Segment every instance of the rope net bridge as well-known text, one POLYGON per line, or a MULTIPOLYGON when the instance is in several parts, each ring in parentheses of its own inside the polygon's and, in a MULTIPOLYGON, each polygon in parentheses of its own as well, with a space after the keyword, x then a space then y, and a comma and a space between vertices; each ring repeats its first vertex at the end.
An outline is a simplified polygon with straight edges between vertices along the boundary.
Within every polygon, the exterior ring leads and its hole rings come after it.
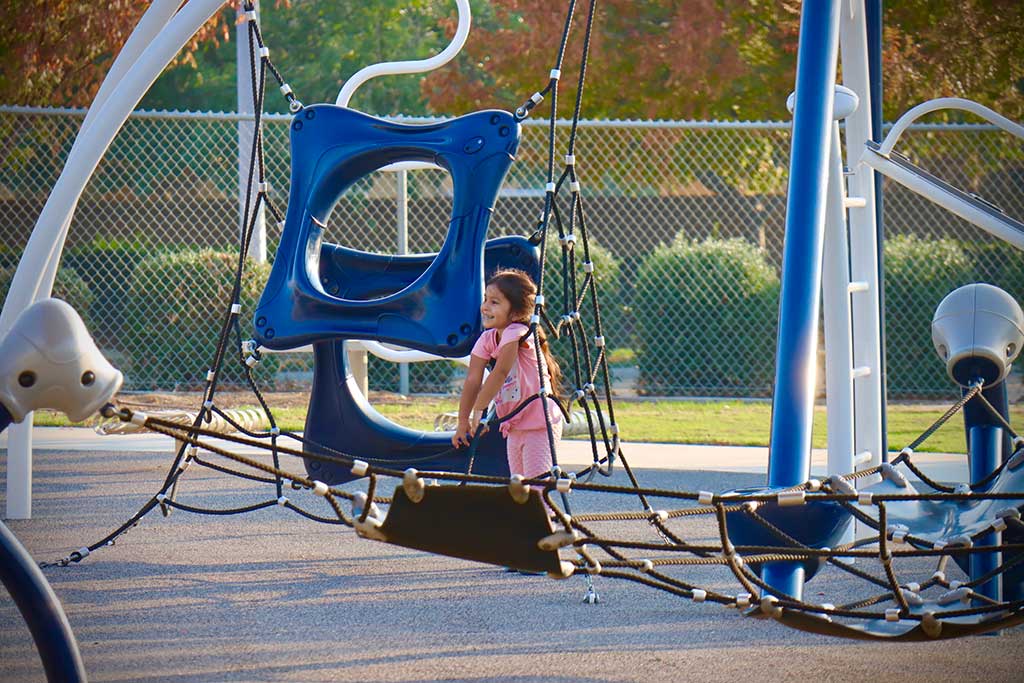
POLYGON ((111 543, 155 508, 205 514, 239 514, 278 505, 312 520, 354 528, 360 537, 564 579, 575 574, 626 580, 699 603, 711 602, 806 631, 856 638, 915 640, 956 637, 1006 628, 1024 622, 1024 602, 1017 588, 1024 577, 1024 528, 1019 511, 1024 501, 1024 440, 1014 435, 1015 453, 988 480, 951 488, 930 479, 914 462, 914 448, 970 401, 982 400, 975 390, 890 463, 851 475, 768 493, 684 491, 584 482, 580 473, 557 472, 537 479, 505 478, 439 471, 394 470, 341 455, 325 455, 272 443, 284 435, 268 432, 232 435, 107 406, 105 414, 187 442, 186 452, 161 489, 131 520, 106 538, 59 561, 66 566, 111 543), (193 464, 273 486, 277 495, 237 509, 206 509, 177 500, 173 492, 193 464), (830 548, 807 545, 778 523, 787 509, 809 517, 824 506, 837 506, 872 531, 853 542, 830 548), (769 562, 798 562, 825 587, 846 599, 841 603, 815 602, 779 594, 760 580, 758 569, 769 562), (365 493, 328 485, 271 463, 281 456, 322 459, 347 468, 368 483, 365 493), (568 514, 567 500, 585 504, 614 495, 642 500, 643 510, 568 514), (756 545, 737 542, 737 530, 750 523, 767 530, 775 542, 756 545), (999 556, 988 573, 970 581, 965 568, 973 558, 999 556), (982 586, 1001 577, 1010 600, 987 598, 982 586), (391 496, 377 495, 387 477, 402 480, 391 496), (243 455, 230 450, 238 445, 261 449, 267 456, 243 455), (306 504, 322 497, 322 513, 306 504))
MULTIPOLYGON (((573 392, 562 409, 567 418, 576 406, 586 424, 593 460, 587 468, 571 473, 559 466, 550 423, 547 428, 555 464, 550 474, 533 479, 474 473, 474 450, 484 436, 478 431, 463 471, 432 467, 455 449, 397 460, 392 454, 356 455, 311 437, 281 430, 250 371, 262 358, 259 344, 242 338, 239 284, 259 208, 264 205, 279 222, 285 222, 268 191, 264 173, 261 118, 266 77, 270 71, 299 123, 333 115, 327 108, 304 108, 272 65, 251 6, 247 6, 255 119, 245 230, 241 236, 235 281, 206 381, 202 406, 185 422, 108 405, 103 416, 176 438, 180 445, 158 492, 130 519, 101 540, 55 563, 66 566, 113 542, 156 508, 214 515, 238 514, 279 506, 317 522, 351 527, 364 538, 561 578, 579 574, 587 578, 587 602, 597 602, 593 576, 627 580, 697 602, 716 603, 804 630, 855 638, 922 639, 954 637, 1004 628, 1024 621, 1024 529, 1019 514, 1024 501, 1024 443, 1010 428, 1015 454, 984 480, 952 489, 928 478, 913 462, 913 451, 939 426, 971 402, 995 413, 977 385, 893 461, 869 470, 782 490, 684 491, 641 486, 622 450, 614 413, 595 268, 591 256, 578 163, 574 151, 595 8, 592 1, 587 16, 576 99, 561 173, 555 178, 557 96, 562 64, 575 9, 572 1, 548 84, 514 112, 520 121, 545 99, 550 101, 547 181, 542 214, 528 242, 546 246, 549 229, 557 233, 560 302, 544 293, 547 253, 539 249, 536 308, 530 323, 531 335, 543 324, 555 342, 568 347, 573 392), (231 509, 210 509, 184 502, 184 484, 191 467, 201 467, 269 486, 274 492, 261 501, 231 509), (217 405, 218 377, 234 340, 236 357, 270 426, 260 431, 217 405), (796 564, 844 597, 831 604, 782 593, 762 582, 760 569, 773 563, 796 564), (574 512, 616 495, 638 501, 636 511, 574 512), (849 543, 838 543, 855 519, 871 532, 849 543), (596 475, 611 477, 620 463, 629 485, 597 484, 596 475), (386 477, 402 480, 391 496, 379 494, 386 477), (283 457, 303 459, 306 473, 282 465, 283 457), (367 490, 351 491, 338 483, 365 479, 367 490), (922 491, 911 484, 904 471, 917 475, 922 491), (235 452, 242 447, 258 449, 258 457, 235 452), (333 484, 313 475, 331 471, 333 484), (1006 598, 991 585, 1002 582, 1006 598)), ((547 398, 552 390, 543 387, 530 401, 547 398)))

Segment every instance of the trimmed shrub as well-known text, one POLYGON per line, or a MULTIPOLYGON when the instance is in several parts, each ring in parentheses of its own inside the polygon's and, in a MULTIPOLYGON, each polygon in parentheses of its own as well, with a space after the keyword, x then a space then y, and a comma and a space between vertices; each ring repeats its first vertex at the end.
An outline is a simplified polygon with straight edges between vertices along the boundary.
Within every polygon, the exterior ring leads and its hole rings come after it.
MULTIPOLYGON (((128 360, 125 374, 127 382, 135 389, 177 390, 204 385, 208 365, 213 363, 219 333, 229 306, 238 255, 206 249, 162 254, 145 259, 136 266, 127 298, 123 344, 128 360)), ((243 340, 251 336, 250 318, 269 274, 270 265, 247 261, 242 280, 240 301, 242 308, 240 320, 243 340)), ((218 382, 222 385, 244 385, 245 373, 239 359, 237 336, 231 333, 218 382)), ((258 381, 267 382, 273 379, 277 361, 272 354, 266 354, 254 373, 258 381)))
POLYGON ((95 293, 89 316, 97 323, 94 333, 98 343, 105 347, 119 347, 122 330, 125 324, 126 300, 135 266, 147 255, 159 251, 157 247, 111 240, 97 240, 89 244, 68 249, 64 255, 64 263, 78 272, 95 293))
MULTIPOLYGON (((90 308, 94 300, 94 295, 85 281, 73 268, 60 267, 57 272, 51 296, 65 301, 75 308, 83 320, 91 334, 95 335, 93 319, 90 313, 90 308)), ((16 265, 0 269, 0 306, 5 302, 16 271, 16 265)))
POLYGON ((779 277, 757 246, 738 238, 725 240, 709 239, 699 243, 680 237, 673 244, 656 249, 640 266, 635 287, 634 306, 637 326, 640 391, 657 395, 770 396, 773 374, 779 288, 779 277))
MULTIPOLYGON (((602 328, 607 350, 631 344, 626 332, 626 316, 620 293, 620 263, 615 259, 610 250, 588 238, 589 254, 594 266, 594 274, 598 297, 602 328)), ((563 251, 556 232, 550 227, 546 244, 544 286, 545 308, 550 319, 556 324, 572 303, 565 300, 562 255, 563 251)), ((570 338, 566 335, 558 339, 550 339, 549 344, 566 380, 566 391, 570 390, 574 375, 573 353, 570 338)), ((598 353, 593 338, 597 333, 592 298, 588 292, 583 301, 580 312, 588 338, 592 361, 598 353)), ((576 286, 584 284, 585 276, 583 265, 585 259, 582 241, 578 240, 575 246, 576 286)), ((581 356, 581 372, 586 373, 585 362, 581 356)))
POLYGON ((949 239, 923 240, 913 235, 900 235, 886 241, 884 247, 885 269, 885 320, 887 355, 887 393, 894 398, 921 398, 952 395, 958 392, 946 375, 944 365, 935 353, 931 339, 931 321, 937 305, 950 291, 973 280, 973 264, 967 253, 956 241, 949 239))

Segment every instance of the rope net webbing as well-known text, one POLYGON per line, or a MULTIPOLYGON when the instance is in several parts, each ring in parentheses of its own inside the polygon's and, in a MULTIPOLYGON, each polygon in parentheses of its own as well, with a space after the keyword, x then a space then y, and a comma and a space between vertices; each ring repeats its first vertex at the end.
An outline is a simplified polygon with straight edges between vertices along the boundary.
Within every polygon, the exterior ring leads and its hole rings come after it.
MULTIPOLYGON (((205 385, 202 408, 185 422, 109 406, 103 415, 174 437, 180 444, 160 489, 126 522, 98 542, 74 552, 53 564, 68 565, 117 540, 156 508, 214 515, 240 514, 277 505, 316 522, 354 527, 361 535, 373 538, 391 498, 376 495, 382 477, 397 478, 411 498, 427 481, 508 486, 515 497, 531 486, 541 490, 562 540, 561 547, 576 573, 626 580, 698 602, 713 602, 785 619, 784 615, 822 616, 816 621, 792 623, 795 627, 857 637, 855 633, 839 629, 835 619, 921 624, 927 637, 966 633, 955 628, 935 629, 935 621, 989 618, 987 629, 1024 617, 1024 603, 993 600, 974 590, 992 578, 1006 575, 1024 562, 1024 544, 992 542, 993 534, 1010 528, 1018 539, 1024 537, 1019 513, 1013 507, 959 544, 938 544, 886 526, 886 504, 913 501, 949 504, 987 500, 1020 501, 1024 494, 959 491, 919 475, 930 493, 875 493, 867 505, 850 483, 893 476, 887 464, 823 483, 812 481, 788 491, 724 495, 641 486, 621 451, 615 419, 598 292, 575 154, 575 142, 596 1, 590 3, 575 107, 562 174, 555 181, 557 87, 576 3, 571 1, 552 77, 545 88, 516 112, 522 119, 545 96, 550 95, 548 184, 536 237, 543 246, 553 220, 561 247, 562 309, 555 321, 541 298, 530 332, 543 322, 554 339, 569 339, 575 391, 565 413, 576 403, 585 411, 594 464, 568 476, 557 465, 550 474, 527 480, 480 476, 472 473, 393 470, 386 457, 359 459, 280 429, 251 372, 251 364, 259 360, 259 350, 243 340, 239 323, 241 278, 259 207, 264 206, 280 221, 281 215, 268 193, 260 189, 246 206, 234 284, 205 385), (763 503, 781 504, 783 494, 799 491, 807 502, 838 502, 877 533, 834 549, 805 546, 757 512, 763 503), (825 562, 833 575, 871 589, 836 606, 779 594, 764 584, 755 568, 765 562, 825 562), (273 495, 246 506, 217 510, 175 500, 177 489, 192 465, 274 487, 273 495), (217 382, 233 336, 239 350, 236 356, 270 429, 256 429, 216 405, 217 382), (319 460, 344 466, 367 482, 366 493, 326 485, 281 465, 282 457, 319 460), (569 515, 568 492, 605 499, 612 495, 638 498, 642 511, 598 511, 569 515), (768 530, 777 545, 735 545, 730 541, 728 518, 739 513, 768 530), (1000 561, 984 575, 969 581, 950 559, 1001 552, 1000 561), (630 485, 594 484, 593 474, 611 475, 614 461, 622 462, 630 485), (588 302, 594 318, 593 348, 580 309, 588 302), (329 509, 315 512, 305 506, 321 497, 329 509), (225 434, 215 418, 232 425, 239 434, 225 434), (255 448, 261 456, 242 455, 232 448, 255 448), (733 593, 720 587, 731 581, 743 589, 733 593), (936 615, 920 606, 934 604, 944 609, 936 615), (653 500, 664 501, 671 509, 655 510, 653 500), (576 255, 583 247, 582 282, 576 255), (643 540, 652 529, 658 540, 643 540), (568 203, 561 194, 568 183, 568 203), (563 505, 553 499, 560 492, 563 505)), ((267 71, 275 77, 294 112, 302 108, 264 52, 250 59, 255 123, 248 187, 265 187, 261 115, 267 71)), ((893 461, 919 474, 912 452, 965 405, 981 396, 979 386, 970 391, 893 461)), ((250 4, 245 4, 251 42, 262 49, 263 41, 250 4)), ((543 266, 537 292, 543 297, 543 266)), ((1005 463, 987 482, 1006 469, 1005 463)))

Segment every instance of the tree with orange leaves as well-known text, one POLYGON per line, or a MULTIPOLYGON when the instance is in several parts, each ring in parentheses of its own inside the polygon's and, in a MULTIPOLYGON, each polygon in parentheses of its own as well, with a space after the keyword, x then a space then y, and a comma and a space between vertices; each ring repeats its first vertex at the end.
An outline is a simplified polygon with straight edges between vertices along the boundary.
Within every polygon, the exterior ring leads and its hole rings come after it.
MULTIPOLYGON (((111 0, 101 3, 73 0, 0 0, 0 102, 8 104, 64 106, 86 106, 91 102, 118 52, 131 33, 149 4, 149 0, 111 0)), ((200 42, 225 40, 234 15, 234 9, 227 9, 214 16, 192 39, 179 55, 176 62, 188 63, 200 42)))

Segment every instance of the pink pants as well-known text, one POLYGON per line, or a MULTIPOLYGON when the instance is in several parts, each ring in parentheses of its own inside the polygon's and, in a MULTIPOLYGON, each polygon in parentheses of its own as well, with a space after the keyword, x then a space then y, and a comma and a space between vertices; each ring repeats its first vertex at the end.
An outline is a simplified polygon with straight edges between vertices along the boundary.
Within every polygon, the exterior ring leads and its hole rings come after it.
MULTIPOLYGON (((546 428, 529 430, 511 429, 507 438, 507 456, 511 474, 520 474, 527 478, 535 477, 548 473, 551 469, 553 462, 546 428)), ((552 430, 556 444, 560 440, 563 426, 562 420, 552 424, 552 430)))

